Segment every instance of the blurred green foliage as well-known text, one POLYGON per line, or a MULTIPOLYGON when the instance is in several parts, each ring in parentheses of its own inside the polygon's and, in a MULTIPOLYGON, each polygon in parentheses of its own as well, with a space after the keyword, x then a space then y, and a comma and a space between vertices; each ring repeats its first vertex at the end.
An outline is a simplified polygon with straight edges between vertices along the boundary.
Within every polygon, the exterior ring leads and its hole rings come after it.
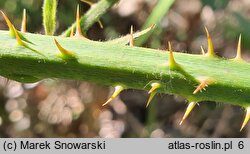
POLYGON ((233 12, 231 16, 225 19, 223 23, 223 31, 224 37, 226 40, 230 40, 234 38, 237 38, 239 35, 240 33, 242 36, 242 46, 247 49, 249 49, 250 47, 250 43, 249 45, 250 39, 250 28, 249 30, 250 21, 244 16, 239 12, 233 12), (229 19, 230 17, 230 21, 229 19))
MULTIPOLYGON (((30 32, 43 32, 42 17, 42 5, 43 1, 41 0, 0 0, 0 9, 7 13, 9 17, 10 17, 16 26, 16 27, 20 27, 21 23, 23 9, 26 8, 27 12, 27 30, 30 32)), ((86 11, 89 7, 88 5, 76 0, 64 0, 59 2, 57 16, 58 19, 57 24, 57 35, 68 27, 74 22, 75 18, 75 13, 77 4, 81 4, 81 13, 86 12, 86 11)))

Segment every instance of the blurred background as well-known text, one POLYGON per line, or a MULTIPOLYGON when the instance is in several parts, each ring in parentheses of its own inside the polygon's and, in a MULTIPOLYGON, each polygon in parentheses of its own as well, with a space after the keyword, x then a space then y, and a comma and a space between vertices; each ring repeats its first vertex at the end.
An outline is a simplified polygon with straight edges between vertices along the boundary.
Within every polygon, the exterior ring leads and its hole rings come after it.
MULTIPOLYGON (((113 90, 112 88, 83 81, 68 81, 56 79, 48 79, 32 84, 24 84, 13 81, 8 81, 0 76, 0 137, 103 137, 108 138, 131 137, 250 137, 250 129, 249 124, 241 133, 239 130, 245 114, 242 108, 221 103, 209 102, 201 102, 181 126, 179 124, 187 105, 185 98, 164 94, 158 94, 148 108, 144 108, 148 97, 147 91, 135 90, 125 90, 109 106, 101 107, 113 90)), ((250 61, 250 0, 176 0, 173 5, 158 25, 155 31, 143 46, 158 49, 166 49, 166 42, 171 41, 175 50, 199 55, 201 45, 206 48, 206 37, 204 31, 205 25, 211 33, 217 54, 226 58, 231 58, 235 56, 237 43, 239 34, 242 34, 243 56, 246 61, 250 61)), ((157 3, 157 0, 122 0, 100 19, 104 26, 102 30, 97 23, 88 31, 87 35, 89 39, 105 41, 128 33, 132 24, 135 30, 140 30, 157 3)), ((17 27, 21 25, 22 11, 26 7, 28 16, 27 31, 44 34, 42 23, 42 0, 0 0, 0 9, 4 11, 17 27)), ((80 4, 82 14, 88 10, 89 6, 79 0, 59 0, 57 19, 57 27, 56 34, 60 34, 74 22, 76 6, 80 4)), ((2 17, 0 17, 0 29, 8 29, 2 17)))

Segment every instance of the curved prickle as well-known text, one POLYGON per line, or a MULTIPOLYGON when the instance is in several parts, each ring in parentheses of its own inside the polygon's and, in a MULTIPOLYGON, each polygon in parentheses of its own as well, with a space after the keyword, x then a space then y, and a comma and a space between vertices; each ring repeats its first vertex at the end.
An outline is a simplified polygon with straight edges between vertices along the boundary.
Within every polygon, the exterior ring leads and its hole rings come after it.
POLYGON ((168 42, 169 54, 169 66, 171 70, 173 70, 180 67, 179 64, 177 64, 174 58, 173 53, 172 47, 170 42, 168 42))
POLYGON ((23 15, 21 27, 21 32, 25 33, 26 31, 26 9, 23 10, 23 15))
POLYGON ((168 65, 170 70, 179 72, 180 73, 184 76, 190 80, 195 81, 193 82, 197 82, 197 79, 184 70, 181 65, 180 65, 176 62, 174 58, 173 53, 172 47, 170 42, 168 42, 169 52, 169 60, 168 65))
POLYGON ((111 96, 102 106, 104 106, 111 102, 112 100, 118 96, 121 92, 122 91, 126 88, 122 87, 124 86, 118 85, 115 87, 115 90, 111 96))
POLYGON ((133 26, 131 24, 130 34, 130 38, 131 36, 129 44, 131 47, 134 47, 134 35, 133 26))
POLYGON ((160 88, 161 84, 157 82, 155 82, 151 84, 151 88, 148 93, 149 94, 155 91, 159 88, 160 88))
POLYGON ((5 14, 4 12, 0 10, 0 11, 8 26, 10 33, 11 36, 14 37, 15 37, 15 33, 13 25, 9 19, 5 14))
POLYGON ((76 57, 74 56, 76 55, 72 52, 67 50, 60 45, 56 39, 54 39, 54 41, 57 47, 62 55, 62 58, 67 59, 76 57))
POLYGON ((149 94, 150 94, 149 98, 146 104, 146 107, 148 107, 154 97, 157 92, 156 91, 159 87, 160 89, 161 84, 157 82, 155 82, 151 84, 151 88, 148 93, 149 94))
POLYGON ((188 105, 188 106, 182 119, 180 123, 178 124, 181 125, 188 116, 193 109, 197 103, 198 102, 190 102, 188 105))
POLYGON ((79 5, 77 5, 76 20, 76 29, 74 37, 80 38, 87 39, 86 36, 85 38, 81 30, 80 17, 80 9, 79 5))
POLYGON ((242 54, 241 49, 241 34, 240 34, 237 47, 237 54, 235 58, 233 59, 236 60, 242 60, 242 56, 241 52, 242 54))
POLYGON ((204 48, 201 46, 200 45, 202 55, 206 55, 204 48))
POLYGON ((247 107, 246 109, 246 113, 245 118, 242 124, 240 131, 242 131, 248 122, 250 118, 250 107, 247 107))
POLYGON ((98 23, 101 29, 105 28, 104 27, 101 21, 102 20, 98 20, 98 23))
POLYGON ((74 35, 74 28, 72 26, 71 29, 70 37, 73 37, 74 35))
POLYGON ((82 30, 81 32, 80 19, 80 9, 78 4, 77 6, 76 19, 76 29, 75 36, 78 37, 83 37, 82 30))
POLYGON ((214 49, 211 37, 207 28, 205 27, 204 27, 206 32, 207 38, 207 42, 208 46, 207 53, 205 55, 209 57, 215 57, 216 55, 214 51, 214 49))
POLYGON ((46 56, 35 49, 34 49, 28 45, 24 42, 23 42, 18 33, 18 32, 14 27, 13 25, 13 27, 14 31, 17 43, 22 46, 40 55, 44 57, 46 57, 46 56))
POLYGON ((29 43, 34 45, 34 43, 33 43, 27 39, 18 31, 16 29, 9 19, 4 13, 4 12, 0 10, 0 11, 6 22, 10 32, 11 37, 15 37, 14 38, 16 37, 15 31, 16 31, 21 40, 22 40, 29 43))

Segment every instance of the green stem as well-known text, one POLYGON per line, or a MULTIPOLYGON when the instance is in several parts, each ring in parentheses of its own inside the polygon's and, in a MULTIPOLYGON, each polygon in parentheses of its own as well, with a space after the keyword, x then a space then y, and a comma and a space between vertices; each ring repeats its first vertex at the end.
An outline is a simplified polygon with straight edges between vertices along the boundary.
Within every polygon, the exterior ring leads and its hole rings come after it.
MULTIPOLYGON (((100 0, 99 2, 91 6, 91 7, 87 12, 87 13, 82 16, 80 20, 80 24, 82 28, 82 31, 85 32, 96 22, 100 19, 100 17, 108 11, 113 5, 119 1, 120 0, 100 0)), ((65 36, 69 36, 71 31, 71 27, 73 26, 74 30, 76 26, 76 23, 74 23, 61 35, 65 36)))
POLYGON ((30 39, 35 45, 30 44, 30 46, 48 57, 46 58, 22 46, 16 44, 16 40, 9 36, 9 31, 0 31, 0 75, 23 82, 32 82, 43 79, 50 78, 56 78, 78 80, 85 80, 94 82, 105 85, 115 85, 119 84, 124 85, 129 88, 138 89, 144 89, 149 90, 150 86, 149 82, 156 81, 161 82, 161 88, 157 90, 162 93, 175 94, 183 96, 192 101, 212 101, 229 103, 245 107, 250 106, 250 64, 243 61, 228 60, 220 58, 213 58, 200 55, 194 55, 174 52, 175 61, 188 73, 193 77, 197 78, 204 77, 210 79, 214 82, 209 84, 205 91, 192 94, 198 84, 199 84, 177 70, 170 70, 168 64, 169 56, 169 52, 137 47, 133 47, 103 42, 97 42, 73 38, 58 37, 46 36, 38 34, 24 34, 25 37, 30 39), (60 43, 62 47, 75 53, 75 59, 62 59, 58 50, 54 42, 54 37, 60 43))
MULTIPOLYGON (((144 24, 141 29, 144 29, 148 27, 153 24, 154 24, 158 25, 162 19, 169 10, 171 6, 172 6, 175 1, 176 0, 158 0, 158 2, 156 6, 154 8, 152 12, 144 24)), ((142 46, 148 39, 153 32, 153 31, 141 37, 135 42, 136 46, 142 46)))

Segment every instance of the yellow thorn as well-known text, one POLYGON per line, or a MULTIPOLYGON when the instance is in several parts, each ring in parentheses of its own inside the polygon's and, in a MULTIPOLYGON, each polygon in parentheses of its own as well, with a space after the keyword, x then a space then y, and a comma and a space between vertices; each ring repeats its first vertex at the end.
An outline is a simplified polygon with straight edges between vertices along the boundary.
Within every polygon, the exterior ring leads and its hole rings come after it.
POLYGON ((195 94, 199 91, 202 91, 202 89, 206 89, 204 88, 208 86, 208 80, 204 80, 202 81, 201 81, 200 85, 194 90, 193 94, 195 94))
POLYGON ((74 53, 65 49, 60 45, 56 39, 54 39, 54 41, 57 47, 61 53, 62 55, 66 56, 70 56, 71 57, 75 55, 74 53))
POLYGON ((215 55, 212 41, 211 37, 207 28, 205 27, 204 26, 207 36, 207 38, 208 50, 206 54, 206 55, 210 57, 214 57, 215 55))
POLYGON ((242 124, 240 131, 242 131, 244 127, 245 127, 248 122, 250 118, 250 107, 247 107, 246 112, 247 110, 245 118, 242 124))
POLYGON ((73 37, 74 35, 74 27, 72 25, 71 30, 70 37, 73 37))
POLYGON ((171 70, 178 71, 180 73, 184 76, 190 79, 190 80, 197 81, 197 79, 195 78, 183 69, 181 65, 176 62, 173 55, 173 51, 171 45, 170 41, 169 43, 168 41, 169 51, 169 63, 168 63, 170 71, 171 70))
POLYGON ((25 46, 26 44, 23 42, 18 34, 17 30, 15 29, 13 25, 12 24, 15 34, 16 40, 19 45, 25 46))
POLYGON ((134 37, 133 26, 131 26, 130 33, 130 38, 131 36, 130 40, 129 45, 133 47, 134 47, 134 37))
POLYGON ((25 33, 26 31, 26 9, 23 10, 23 15, 21 28, 21 32, 25 33))
POLYGON ((15 26, 12 25, 15 35, 17 43, 22 46, 34 52, 36 52, 36 53, 41 55, 46 58, 46 56, 38 51, 32 48, 24 42, 22 40, 19 35, 21 35, 17 33, 19 32, 13 27, 15 26))
POLYGON ((180 123, 178 124, 181 125, 188 116, 193 109, 197 103, 195 102, 190 102, 188 105, 188 106, 182 119, 180 123))
POLYGON ((154 97, 156 93, 155 91, 151 93, 150 94, 150 95, 146 105, 146 109, 148 107, 154 97))
POLYGON ((20 38, 22 40, 29 43, 33 44, 35 44, 31 42, 23 36, 20 32, 15 29, 14 25, 13 25, 9 19, 4 13, 4 12, 0 10, 0 11, 6 22, 9 28, 10 34, 12 37, 16 37, 15 30, 16 30, 18 35, 20 38))
POLYGON ((120 92, 124 90, 124 87, 119 85, 115 87, 115 90, 111 97, 101 106, 103 106, 107 105, 109 103, 120 94, 120 92))
POLYGON ((201 45, 201 51, 202 55, 205 55, 205 51, 203 47, 201 45))
POLYGON ((6 22, 9 28, 10 34, 13 38, 15 35, 14 27, 10 20, 9 19, 5 14, 4 12, 0 10, 0 11, 6 22))
POLYGON ((172 47, 170 42, 168 42, 169 52, 169 64, 170 68, 172 68, 178 65, 175 60, 173 54, 173 52, 172 47))
POLYGON ((104 27, 101 21, 99 20, 98 19, 98 23, 101 29, 105 28, 104 27))
POLYGON ((81 32, 80 18, 80 8, 78 4, 77 8, 76 19, 76 29, 75 36, 78 37, 83 37, 82 30, 81 32))
POLYGON ((241 47, 241 34, 240 34, 238 42, 237 50, 237 54, 235 58, 235 60, 242 60, 241 47))
POLYGON ((156 93, 156 89, 160 88, 161 84, 160 86, 160 83, 159 83, 155 82, 157 83, 153 83, 151 84, 151 88, 148 93, 149 94, 150 94, 149 98, 147 102, 146 107, 148 107, 156 93))
POLYGON ((151 84, 151 88, 148 93, 149 94, 153 92, 157 89, 160 88, 161 85, 159 85, 161 84, 156 82, 151 84))

